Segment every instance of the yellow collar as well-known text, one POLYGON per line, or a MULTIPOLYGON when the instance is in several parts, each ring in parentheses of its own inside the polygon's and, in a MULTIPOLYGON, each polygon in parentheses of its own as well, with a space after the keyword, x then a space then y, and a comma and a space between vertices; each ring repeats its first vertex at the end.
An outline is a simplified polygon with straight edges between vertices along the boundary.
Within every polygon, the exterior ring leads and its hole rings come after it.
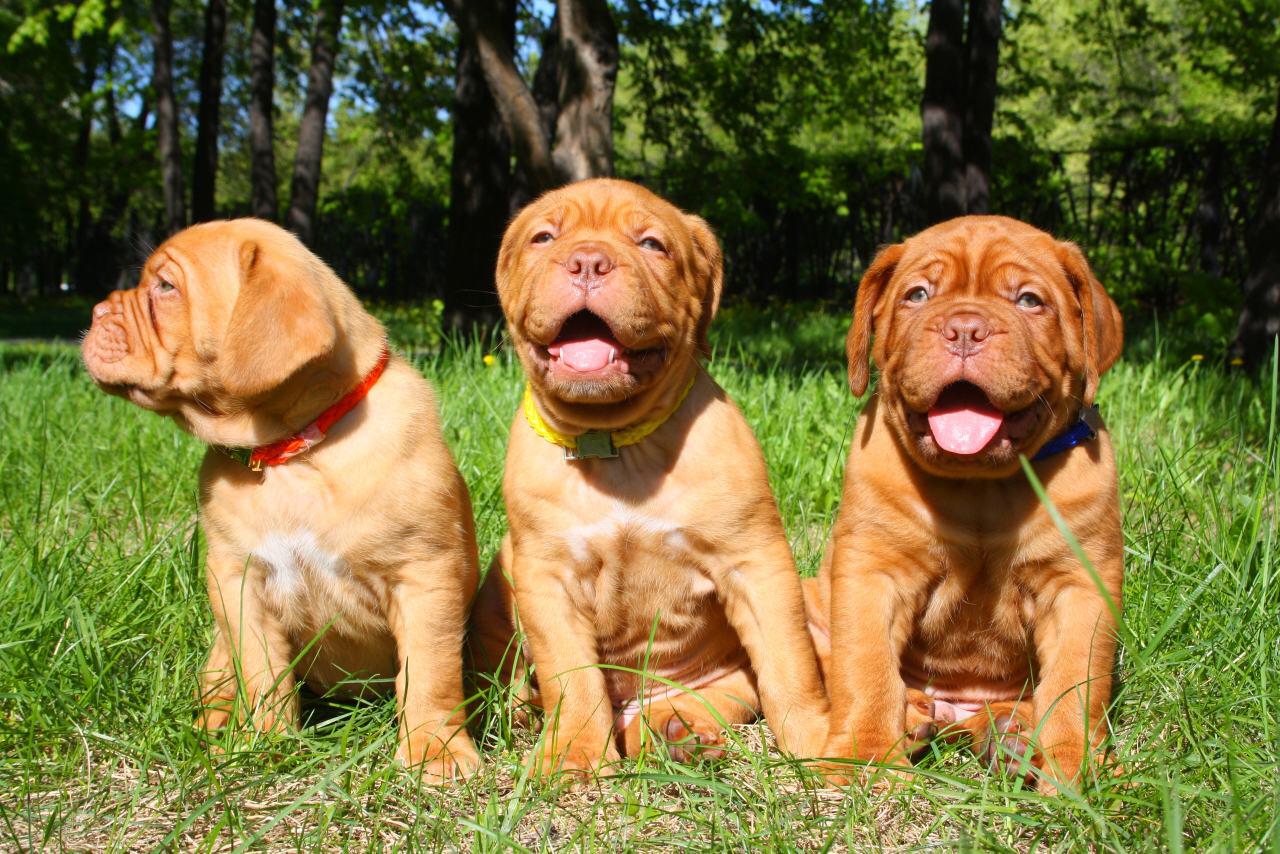
POLYGON ((619 448, 639 443, 665 423, 681 406, 691 391, 697 376, 697 369, 688 384, 670 409, 658 417, 614 431, 592 430, 576 436, 572 436, 558 432, 544 420, 536 406, 531 386, 526 384, 523 402, 523 412, 528 425, 542 438, 565 449, 565 460, 595 458, 617 458, 619 448))

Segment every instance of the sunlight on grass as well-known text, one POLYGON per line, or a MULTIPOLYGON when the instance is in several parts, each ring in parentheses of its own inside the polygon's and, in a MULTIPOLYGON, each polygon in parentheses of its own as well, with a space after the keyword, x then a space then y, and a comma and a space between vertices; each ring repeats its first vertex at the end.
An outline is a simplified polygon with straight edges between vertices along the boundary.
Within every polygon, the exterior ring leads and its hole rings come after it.
MULTIPOLYGON (((1145 343, 1143 362, 1122 361, 1104 380, 1100 402, 1120 456, 1126 535, 1125 631, 1112 718, 1121 773, 1088 784, 1080 795, 1048 798, 991 775, 966 750, 937 746, 912 781, 888 791, 830 792, 775 750, 764 726, 739 728, 719 765, 687 767, 658 752, 626 765, 625 774, 580 788, 534 785, 521 762, 538 737, 518 724, 504 690, 478 679, 473 727, 487 761, 480 777, 450 791, 423 787, 392 764, 397 733, 390 703, 336 705, 295 734, 218 736, 212 750, 192 730, 195 682, 210 634, 194 488, 201 447, 171 424, 94 390, 70 346, 0 346, 0 410, 6 414, 0 453, 0 612, 0 831, 9 846, 25 848, 290 847, 393 845, 407 838, 424 847, 496 849, 686 847, 744 849, 961 845, 985 848, 1253 848, 1276 836, 1280 640, 1276 497, 1280 493, 1273 375, 1263 388, 1200 362, 1175 361, 1158 341, 1145 343)), ((845 316, 741 311, 724 317, 710 370, 737 400, 760 436, 801 573, 813 574, 837 505, 848 438, 860 405, 849 396, 842 359, 845 316)), ((523 385, 514 356, 495 341, 414 351, 413 360, 439 391, 446 437, 472 490, 482 555, 492 556, 504 526, 500 487, 506 437, 523 385)))

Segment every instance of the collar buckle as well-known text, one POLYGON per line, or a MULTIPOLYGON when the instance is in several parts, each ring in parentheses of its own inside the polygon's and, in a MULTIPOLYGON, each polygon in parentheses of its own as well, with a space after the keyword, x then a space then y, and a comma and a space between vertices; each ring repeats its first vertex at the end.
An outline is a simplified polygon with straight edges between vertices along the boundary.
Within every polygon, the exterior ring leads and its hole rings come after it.
POLYGON ((570 461, 584 459, 610 459, 619 457, 618 451, 613 441, 612 433, 608 431, 592 430, 577 436, 574 448, 565 447, 565 460, 570 461))

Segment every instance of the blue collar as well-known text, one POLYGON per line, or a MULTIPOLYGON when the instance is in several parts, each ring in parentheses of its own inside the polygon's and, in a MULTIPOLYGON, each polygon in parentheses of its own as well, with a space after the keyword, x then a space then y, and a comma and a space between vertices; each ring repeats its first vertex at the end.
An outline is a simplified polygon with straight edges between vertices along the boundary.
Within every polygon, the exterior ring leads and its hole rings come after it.
POLYGON ((1046 443, 1033 458, 1033 462, 1042 460, 1073 448, 1078 445, 1096 438, 1098 432, 1092 422, 1098 422, 1100 419, 1096 405, 1082 408, 1079 419, 1069 428, 1046 443))

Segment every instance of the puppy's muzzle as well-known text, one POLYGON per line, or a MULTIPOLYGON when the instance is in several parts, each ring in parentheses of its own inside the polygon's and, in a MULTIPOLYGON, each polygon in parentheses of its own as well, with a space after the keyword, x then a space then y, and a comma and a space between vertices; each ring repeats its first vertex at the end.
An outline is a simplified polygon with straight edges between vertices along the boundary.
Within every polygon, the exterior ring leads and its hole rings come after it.
POLYGON ((990 334, 990 327, 986 319, 978 313, 965 311, 954 313, 945 320, 940 330, 948 352, 963 359, 976 354, 982 349, 990 334))
POLYGON ((92 314, 93 320, 90 332, 86 339, 86 346, 92 359, 104 364, 114 363, 119 361, 129 354, 130 350, 129 334, 126 328, 126 295, 120 291, 116 291, 93 307, 92 314))
POLYGON ((569 276, 570 283, 576 288, 588 294, 605 284, 608 276, 617 266, 613 258, 603 247, 596 244, 588 243, 576 247, 565 262, 565 269, 569 276))

